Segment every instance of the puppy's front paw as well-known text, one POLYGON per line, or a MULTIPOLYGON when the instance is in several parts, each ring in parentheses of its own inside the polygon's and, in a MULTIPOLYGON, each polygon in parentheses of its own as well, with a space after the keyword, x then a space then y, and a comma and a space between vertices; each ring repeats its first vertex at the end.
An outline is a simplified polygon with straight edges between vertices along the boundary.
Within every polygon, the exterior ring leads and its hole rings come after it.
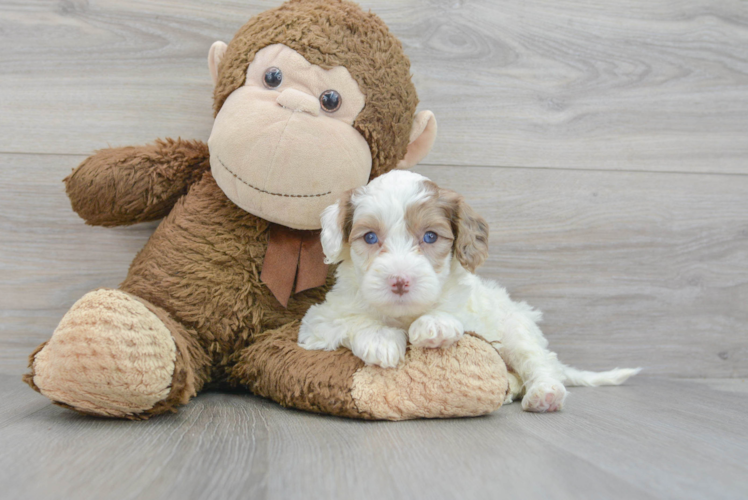
POLYGON ((551 380, 543 380, 532 383, 528 389, 522 401, 522 406, 523 410, 533 412, 554 412, 562 409, 567 392, 563 384, 557 381, 551 380))
POLYGON ((353 354, 363 360, 369 365, 376 365, 385 368, 391 368, 395 367, 404 359, 407 343, 406 334, 403 330, 386 327, 381 327, 383 328, 357 333, 350 343, 350 347, 353 354))
POLYGON ((339 344, 333 332, 333 327, 326 330, 319 329, 315 329, 307 323, 302 322, 299 330, 298 345, 303 348, 309 350, 335 350, 339 344))
POLYGON ((450 314, 442 313, 431 315, 424 315, 420 317, 411 324, 408 334, 411 344, 417 347, 432 348, 447 347, 460 339, 463 335, 464 331, 462 323, 450 314))

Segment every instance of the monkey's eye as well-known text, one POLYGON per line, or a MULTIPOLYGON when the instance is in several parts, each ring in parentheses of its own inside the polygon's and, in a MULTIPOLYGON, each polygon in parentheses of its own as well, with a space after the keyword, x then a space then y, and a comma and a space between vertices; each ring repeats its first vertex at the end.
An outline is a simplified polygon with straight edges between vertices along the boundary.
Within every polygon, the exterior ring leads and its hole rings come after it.
POLYGON ((280 69, 276 67, 272 67, 267 69, 264 76, 264 83, 267 88, 276 88, 281 84, 282 80, 282 73, 280 69))
POLYGON ((342 98, 338 92, 334 90, 327 90, 320 95, 320 103, 323 109, 327 112, 331 113, 337 111, 340 107, 342 102, 342 98))
POLYGON ((434 243, 437 239, 438 237, 436 233, 432 231, 427 231, 424 235, 423 240, 425 243, 430 244, 434 243))
POLYGON ((369 232, 364 235, 364 241, 368 244, 372 245, 378 243, 378 239, 377 235, 373 232, 369 232))

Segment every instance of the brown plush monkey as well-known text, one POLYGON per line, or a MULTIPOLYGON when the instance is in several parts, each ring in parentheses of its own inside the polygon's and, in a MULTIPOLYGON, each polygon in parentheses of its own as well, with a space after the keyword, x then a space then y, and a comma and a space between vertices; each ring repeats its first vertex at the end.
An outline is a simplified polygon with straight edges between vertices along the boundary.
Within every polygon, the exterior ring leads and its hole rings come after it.
POLYGON ((142 251, 136 257, 121 288, 92 291, 80 299, 63 318, 51 338, 32 353, 26 382, 56 403, 87 414, 138 419, 173 410, 209 384, 241 386, 286 406, 356 418, 393 419, 481 415, 500 407, 507 388, 506 368, 494 348, 478 337, 468 335, 451 349, 411 350, 398 369, 371 368, 345 350, 330 352, 306 351, 297 346, 298 321, 312 303, 320 302, 333 277, 323 265, 318 234, 320 212, 343 192, 396 167, 411 167, 429 153, 437 127, 431 112, 415 113, 417 99, 402 46, 378 17, 351 3, 320 0, 294 0, 252 18, 227 45, 216 41, 208 57, 214 84, 215 124, 208 143, 167 139, 148 146, 105 149, 88 158, 64 181, 74 210, 91 225, 114 226, 164 218, 142 251))

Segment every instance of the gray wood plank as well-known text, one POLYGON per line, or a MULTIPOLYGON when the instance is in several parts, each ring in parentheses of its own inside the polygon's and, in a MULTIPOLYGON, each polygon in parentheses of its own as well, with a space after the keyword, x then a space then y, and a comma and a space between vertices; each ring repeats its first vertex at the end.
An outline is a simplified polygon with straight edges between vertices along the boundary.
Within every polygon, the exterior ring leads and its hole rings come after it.
POLYGON ((688 379, 689 382, 703 385, 714 391, 719 392, 748 393, 748 380, 744 379, 731 378, 729 379, 688 379))
POLYGON ((530 416, 523 422, 522 429, 563 449, 569 449, 606 471, 640 485, 659 498, 744 498, 748 491, 748 475, 745 470, 748 459, 748 434, 746 430, 748 404, 726 384, 718 391, 710 391, 707 385, 683 381, 654 380, 642 378, 622 387, 573 391, 567 401, 567 415, 574 413, 574 419, 554 421, 530 416))
MULTIPOLYGON (((402 40, 411 59, 422 108, 436 111, 441 132, 429 163, 446 164, 746 173, 748 112, 748 3, 737 1, 686 0, 674 5, 666 0, 594 3, 571 0, 536 0, 529 2, 478 0, 467 2, 411 0, 362 2, 364 7, 375 10, 402 40)), ((228 40, 250 15, 281 3, 275 0, 245 2, 213 1, 45 1, 7 0, 1 5, 0 26, 5 50, 0 55, 0 151, 86 154, 104 146, 144 143, 163 136, 207 139, 211 125, 211 86, 204 58, 214 39, 228 40)))
POLYGON ((16 421, 26 418, 33 413, 41 410, 51 404, 48 399, 30 389, 26 384, 22 382, 20 377, 0 374, 0 435, 4 432, 1 430, 16 421))
MULTIPOLYGON (((622 388, 572 389, 565 411, 552 415, 524 414, 518 405, 510 405, 485 418, 393 423, 352 421, 288 410, 253 396, 206 393, 174 415, 167 415, 144 422, 126 422, 86 417, 49 405, 0 428, 0 498, 195 498, 218 499, 251 498, 438 498, 611 499, 648 498, 711 499, 740 498, 748 494, 748 435, 745 417, 748 404, 728 387, 713 391, 706 383, 641 378, 622 388)), ((0 387, 21 383, 0 375, 0 387)))
MULTIPOLYGON (((544 331, 563 361, 592 370, 621 366, 644 366, 648 374, 683 376, 748 377, 748 225, 748 178, 741 176, 496 168, 419 166, 419 171, 462 193, 489 222, 492 229, 490 259, 479 273, 503 283, 517 300, 525 300, 545 312, 544 331)), ((0 262, 0 373, 20 374, 25 370, 27 354, 39 343, 47 339, 66 310, 86 292, 99 287, 114 287, 124 278, 131 259, 145 243, 155 224, 113 229, 87 227, 70 209, 60 181, 83 157, 32 155, 0 155, 0 262)))

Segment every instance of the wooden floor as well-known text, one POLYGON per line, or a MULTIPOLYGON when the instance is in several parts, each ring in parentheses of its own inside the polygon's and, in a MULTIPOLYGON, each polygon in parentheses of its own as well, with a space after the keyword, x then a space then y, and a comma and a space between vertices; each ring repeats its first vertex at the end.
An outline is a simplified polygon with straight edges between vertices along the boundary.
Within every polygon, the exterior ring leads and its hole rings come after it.
POLYGON ((96 148, 149 142, 158 137, 208 138, 212 122, 211 90, 205 57, 213 40, 228 41, 249 16, 279 4, 279 0, 3 0, 0 4, 0 310, 0 499, 35 498, 569 498, 748 498, 748 68, 748 2, 741 0, 641 0, 592 2, 575 0, 366 0, 362 6, 378 13, 401 40, 410 59, 422 109, 434 110, 440 127, 436 145, 418 171, 462 193, 491 224, 491 256, 479 273, 500 281, 516 297, 545 311, 544 331, 562 361, 590 369, 641 365, 645 372, 623 388, 572 389, 566 410, 556 415, 530 415, 514 404, 481 419, 392 423, 355 422, 295 412, 246 394, 204 394, 178 414, 139 423, 88 419, 53 406, 19 382, 29 353, 52 332, 66 310, 83 294, 98 287, 116 287, 156 224, 110 229, 86 227, 70 209, 60 180, 96 148))
POLYGON ((528 414, 514 403, 484 418, 390 423, 353 421, 288 410, 255 396, 211 393, 203 394, 177 414, 142 422, 117 421, 80 416, 56 407, 21 384, 17 377, 0 376, 0 485, 0 497, 10 499, 172 499, 359 498, 406 499, 506 498, 517 499, 694 499, 745 498, 748 493, 748 382, 732 379, 703 381, 641 378, 624 387, 571 390, 567 411, 550 415, 528 414))

